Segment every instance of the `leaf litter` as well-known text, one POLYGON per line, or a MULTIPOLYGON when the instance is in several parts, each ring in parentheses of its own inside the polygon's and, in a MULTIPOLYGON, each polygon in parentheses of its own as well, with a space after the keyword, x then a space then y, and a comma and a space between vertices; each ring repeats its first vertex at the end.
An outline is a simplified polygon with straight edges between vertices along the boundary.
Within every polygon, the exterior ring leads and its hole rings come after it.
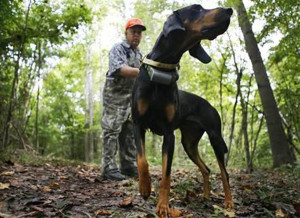
MULTIPOLYGON (((145 202, 138 193, 138 179, 127 179, 120 182, 105 180, 101 178, 100 168, 88 165, 80 165, 76 166, 53 164, 46 164, 39 166, 24 166, 17 164, 0 163, 0 217, 121 217, 157 217, 155 210, 158 199, 158 193, 161 171, 157 166, 150 169, 152 180, 152 192, 150 198, 145 202)), ((207 199, 201 196, 203 186, 202 177, 196 168, 188 169, 173 169, 172 174, 170 201, 171 211, 177 211, 170 214, 176 217, 294 217, 300 217, 300 179, 291 169, 277 170, 256 170, 251 175, 241 170, 229 170, 231 188, 235 205, 233 209, 227 209, 223 208, 224 196, 223 188, 219 173, 211 173, 211 196, 207 199)))

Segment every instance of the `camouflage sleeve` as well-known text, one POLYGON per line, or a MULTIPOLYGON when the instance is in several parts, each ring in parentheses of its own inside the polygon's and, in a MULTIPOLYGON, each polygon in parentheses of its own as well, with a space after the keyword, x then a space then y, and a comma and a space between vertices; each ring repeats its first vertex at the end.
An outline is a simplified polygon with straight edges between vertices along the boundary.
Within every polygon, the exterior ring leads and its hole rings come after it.
POLYGON ((115 74, 117 70, 121 68, 122 67, 127 65, 127 61, 126 52, 124 48, 123 48, 121 44, 117 44, 110 50, 109 55, 109 67, 108 76, 111 76, 115 74))

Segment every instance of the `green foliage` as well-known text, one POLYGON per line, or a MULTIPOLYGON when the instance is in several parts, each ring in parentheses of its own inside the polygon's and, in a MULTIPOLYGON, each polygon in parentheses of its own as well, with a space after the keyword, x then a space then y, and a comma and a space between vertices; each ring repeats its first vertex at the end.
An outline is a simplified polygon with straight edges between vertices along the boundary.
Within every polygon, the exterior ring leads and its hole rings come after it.
MULTIPOLYGON (((27 128, 27 124, 32 127, 34 122, 30 123, 30 119, 36 104, 33 99, 32 93, 37 86, 41 74, 42 68, 46 69, 45 61, 50 58, 58 54, 55 46, 61 45, 67 42, 80 26, 91 21, 90 10, 84 2, 65 1, 60 2, 36 1, 35 2, 29 1, 2 1, 0 10, 1 22, 0 46, 1 64, 1 85, 0 100, 1 110, 0 123, 1 130, 5 130, 8 122, 15 127, 9 130, 15 135, 21 138, 24 133, 29 137, 28 141, 35 141, 33 135, 32 128, 27 128), (25 133, 26 129, 30 131, 25 133)), ((1 142, 2 143, 5 132, 1 133, 1 142)), ((52 136, 54 141, 56 136, 52 136)))

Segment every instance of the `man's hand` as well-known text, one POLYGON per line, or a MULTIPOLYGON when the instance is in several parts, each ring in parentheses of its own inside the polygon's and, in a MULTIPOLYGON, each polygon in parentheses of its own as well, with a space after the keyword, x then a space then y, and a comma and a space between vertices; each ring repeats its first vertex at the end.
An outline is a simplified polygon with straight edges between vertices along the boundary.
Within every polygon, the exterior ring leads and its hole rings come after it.
POLYGON ((120 75, 127 78, 136 78, 138 76, 139 72, 139 68, 136 68, 128 66, 123 66, 125 67, 121 67, 119 70, 120 75))

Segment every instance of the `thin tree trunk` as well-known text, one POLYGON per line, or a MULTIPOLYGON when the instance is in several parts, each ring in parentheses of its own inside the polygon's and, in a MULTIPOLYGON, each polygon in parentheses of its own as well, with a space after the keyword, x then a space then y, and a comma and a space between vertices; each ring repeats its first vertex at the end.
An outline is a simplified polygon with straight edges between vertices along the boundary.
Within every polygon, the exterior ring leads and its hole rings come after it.
POLYGON ((223 132, 225 124, 225 120, 223 108, 223 77, 224 72, 226 65, 226 63, 228 55, 222 54, 221 53, 223 61, 221 68, 220 70, 218 66, 215 62, 215 67, 216 67, 220 74, 219 87, 219 97, 220 95, 219 104, 221 117, 222 127, 222 132, 223 132))
POLYGON ((28 21, 28 17, 31 5, 31 0, 29 0, 28 7, 26 14, 25 22, 21 39, 19 47, 19 50, 15 66, 14 73, 14 77, 13 81, 12 86, 10 97, 8 110, 7 115, 7 117, 4 130, 3 145, 3 149, 7 146, 9 138, 9 131, 13 114, 14 98, 15 98, 16 88, 18 81, 19 72, 20 66, 20 62, 21 56, 23 52, 24 46, 24 40, 26 36, 27 25, 28 21))
POLYGON ((39 51, 38 49, 39 55, 38 64, 37 79, 37 83, 38 87, 36 101, 36 112, 35 129, 35 134, 36 142, 35 146, 38 153, 39 151, 39 121, 38 123, 39 115, 39 103, 40 87, 40 83, 39 85, 40 79, 40 72, 42 65, 42 61, 41 46, 41 42, 39 42, 38 47, 39 51))
POLYGON ((225 161, 225 162, 227 166, 229 161, 231 149, 232 143, 234 136, 235 123, 236 109, 238 101, 238 97, 239 97, 241 91, 240 89, 242 74, 242 70, 239 70, 238 66, 237 65, 236 57, 232 43, 229 33, 228 35, 230 43, 231 51, 233 55, 235 70, 237 77, 236 79, 237 91, 235 99, 235 103, 234 103, 232 119, 231 124, 231 130, 230 135, 228 148, 228 152, 226 156, 225 161))
POLYGON ((86 76, 86 83, 85 87, 86 101, 86 123, 85 128, 86 126, 85 139, 85 161, 90 162, 93 160, 94 142, 92 129, 91 128, 93 125, 94 104, 93 99, 93 84, 92 71, 90 67, 91 61, 91 48, 90 45, 87 51, 87 55, 86 76))
POLYGON ((256 149, 257 143, 259 136, 260 133, 263 125, 264 117, 262 117, 260 121, 259 127, 257 132, 256 135, 256 136, 253 143, 253 148, 251 152, 251 164, 253 164, 253 160, 256 149))
POLYGON ((237 0, 237 4, 235 4, 238 14, 238 22, 244 36, 246 48, 248 54, 251 60, 259 92, 265 115, 270 141, 273 158, 273 164, 275 168, 283 164, 289 163, 293 163, 295 161, 291 153, 284 130, 282 125, 281 120, 275 99, 270 84, 262 58, 259 50, 258 45, 253 32, 251 24, 248 19, 246 10, 242 0, 237 0))
POLYGON ((241 101, 242 113, 242 130, 244 138, 244 146, 246 158, 247 168, 248 173, 250 173, 253 171, 253 167, 251 159, 249 144, 248 127, 248 105, 251 88, 251 85, 252 77, 250 77, 248 87, 248 91, 246 101, 244 98, 242 94, 242 92, 240 92, 241 101))

